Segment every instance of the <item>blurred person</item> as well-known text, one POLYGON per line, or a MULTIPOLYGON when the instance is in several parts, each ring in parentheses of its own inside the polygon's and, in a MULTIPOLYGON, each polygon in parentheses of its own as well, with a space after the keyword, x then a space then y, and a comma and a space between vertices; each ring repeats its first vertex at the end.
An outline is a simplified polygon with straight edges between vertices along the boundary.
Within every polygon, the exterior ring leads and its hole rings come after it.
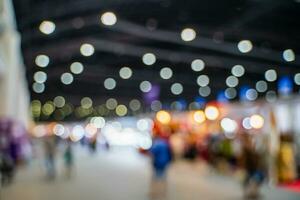
POLYGON ((45 138, 44 142, 45 158, 46 171, 46 175, 48 179, 54 179, 56 175, 55 162, 56 146, 54 138, 49 136, 50 137, 45 138))
POLYGON ((178 159, 182 158, 184 154, 185 146, 184 138, 183 138, 181 133, 175 133, 171 135, 169 141, 172 152, 172 154, 174 158, 174 159, 178 159))
POLYGON ((15 170, 15 165, 13 160, 9 154, 2 153, 0 156, 0 167, 1 181, 1 185, 5 186, 11 183, 13 179, 15 170))
POLYGON ((169 165, 172 159, 171 150, 170 151, 170 146, 167 140, 161 138, 157 135, 155 135, 153 140, 153 144, 150 150, 150 152, 152 156, 152 164, 154 172, 153 178, 152 179, 151 190, 151 194, 150 194, 152 199, 161 199, 165 198, 167 190, 166 173, 167 168, 169 165))
POLYGON ((261 166, 261 156, 255 150, 255 148, 251 137, 246 133, 244 133, 243 142, 243 164, 245 169, 246 175, 244 182, 244 194, 245 198, 250 199, 256 199, 260 197, 260 192, 259 190, 264 178, 263 172, 261 166))
POLYGON ((64 159, 66 174, 66 178, 71 178, 72 173, 73 169, 74 161, 74 157, 72 147, 72 143, 71 141, 67 141, 65 150, 64 155, 64 159))

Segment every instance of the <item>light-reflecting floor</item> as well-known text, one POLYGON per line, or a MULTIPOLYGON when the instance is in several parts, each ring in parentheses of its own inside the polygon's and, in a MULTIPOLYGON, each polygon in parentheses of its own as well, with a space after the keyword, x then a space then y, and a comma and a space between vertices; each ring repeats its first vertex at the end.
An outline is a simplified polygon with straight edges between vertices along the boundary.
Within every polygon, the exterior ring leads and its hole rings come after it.
MULTIPOLYGON (((31 166, 20 170, 13 185, 1 191, 1 200, 97 200, 101 199, 106 200, 149 200, 148 194, 151 177, 151 169, 149 165, 149 160, 131 150, 103 152, 93 156, 89 155, 87 151, 82 151, 77 152, 76 169, 76 174, 69 180, 65 179, 63 175, 63 170, 59 167, 57 179, 51 182, 44 180, 43 176, 42 163, 37 161, 31 164, 31 166)), ((197 200, 201 199, 210 200, 237 200, 242 199, 242 192, 239 183, 230 178, 214 175, 210 173, 206 166, 200 163, 196 164, 181 161, 173 164, 169 170, 168 177, 168 199, 173 200, 197 200)), ((275 188, 271 188, 263 187, 263 199, 278 200, 286 199, 291 200, 295 199, 300 199, 300 195, 275 188)), ((57 164, 61 166, 61 160, 57 164)))

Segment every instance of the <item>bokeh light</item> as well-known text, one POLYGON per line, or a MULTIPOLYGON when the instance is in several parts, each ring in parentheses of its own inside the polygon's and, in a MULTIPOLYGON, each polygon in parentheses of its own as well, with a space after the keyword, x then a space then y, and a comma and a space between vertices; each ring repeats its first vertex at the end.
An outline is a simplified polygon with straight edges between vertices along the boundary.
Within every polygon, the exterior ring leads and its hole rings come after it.
POLYGON ((54 32, 56 27, 55 23, 51 21, 46 20, 42 22, 39 27, 39 30, 43 33, 47 35, 48 35, 54 32))
POLYGON ((115 24, 116 24, 117 20, 117 19, 116 15, 112 12, 106 12, 102 14, 101 17, 101 21, 104 25, 111 26, 115 24))
POLYGON ((193 118, 195 122, 200 124, 204 122, 206 120, 205 113, 201 110, 197 110, 199 111, 195 111, 193 115, 193 118))
POLYGON ((95 50, 93 45, 86 43, 84 44, 82 44, 80 48, 80 53, 84 56, 89 57, 87 56, 92 56, 94 54, 95 50))
POLYGON ((50 58, 46 55, 42 55, 44 54, 36 56, 35 60, 35 64, 40 67, 46 67, 48 66, 50 62, 50 58))
POLYGON ((220 114, 218 108, 214 106, 207 106, 205 109, 205 114, 207 119, 212 120, 216 120, 219 116, 220 114))
POLYGON ((189 42, 195 39, 196 37, 196 33, 194 29, 190 28, 186 28, 182 30, 181 35, 181 39, 184 41, 189 42))
POLYGON ((165 124, 169 124, 171 120, 171 114, 170 116, 169 112, 162 110, 156 113, 156 118, 160 123, 165 124))
POLYGON ((259 129, 263 127, 264 123, 264 119, 261 115, 255 114, 256 115, 252 115, 250 118, 250 123, 251 127, 253 127, 255 129, 259 129))
POLYGON ((200 59, 196 59, 192 61, 191 66, 192 70, 196 72, 202 71, 204 69, 205 65, 204 61, 200 59))

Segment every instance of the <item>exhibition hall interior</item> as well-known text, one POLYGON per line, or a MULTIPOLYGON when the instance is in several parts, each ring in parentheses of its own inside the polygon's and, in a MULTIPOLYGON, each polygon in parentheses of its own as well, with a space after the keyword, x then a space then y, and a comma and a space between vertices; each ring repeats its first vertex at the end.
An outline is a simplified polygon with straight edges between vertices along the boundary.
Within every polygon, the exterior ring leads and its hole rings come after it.
POLYGON ((300 0, 185 0, 0 0, 0 200, 196 200, 200 199, 215 200, 244 200, 249 199, 272 200, 300 200, 300 0))

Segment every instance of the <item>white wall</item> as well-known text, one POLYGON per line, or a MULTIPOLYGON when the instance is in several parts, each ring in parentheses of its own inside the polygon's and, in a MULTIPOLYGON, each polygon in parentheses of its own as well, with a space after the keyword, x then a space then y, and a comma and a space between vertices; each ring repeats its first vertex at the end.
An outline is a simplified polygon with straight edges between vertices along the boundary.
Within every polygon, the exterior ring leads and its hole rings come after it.
POLYGON ((8 117, 13 118, 21 122, 26 126, 30 120, 29 109, 29 94, 26 80, 25 75, 25 69, 22 58, 21 54, 20 41, 20 36, 16 29, 16 25, 15 21, 13 8, 11 0, 0 0, 0 58, 1 62, 0 63, 0 117, 8 117))

